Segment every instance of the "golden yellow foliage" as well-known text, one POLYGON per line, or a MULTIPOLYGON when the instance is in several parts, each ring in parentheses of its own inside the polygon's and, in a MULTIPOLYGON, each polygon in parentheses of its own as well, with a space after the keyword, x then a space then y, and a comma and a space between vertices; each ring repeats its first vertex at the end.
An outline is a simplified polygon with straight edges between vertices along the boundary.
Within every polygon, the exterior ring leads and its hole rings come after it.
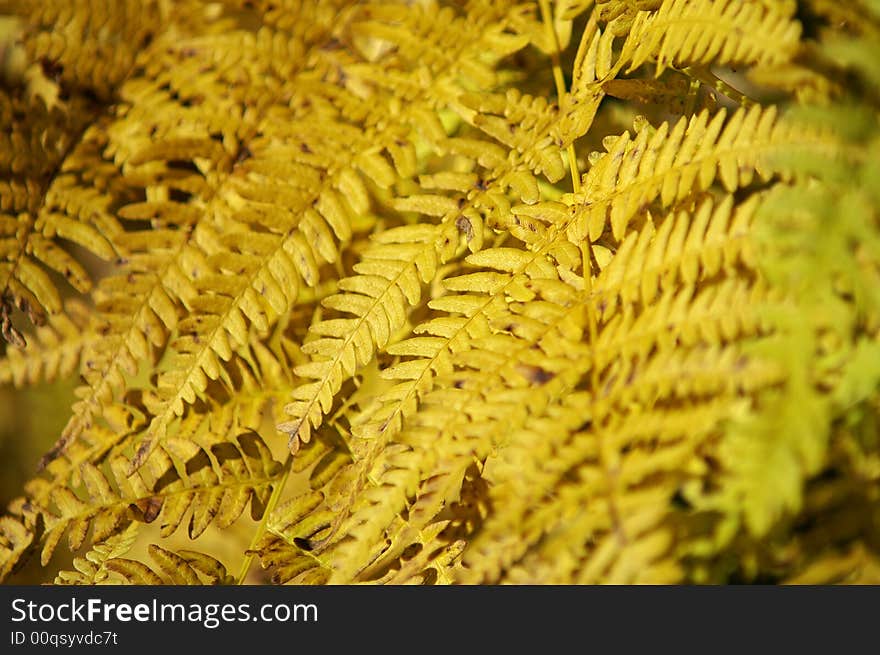
POLYGON ((0 518, 0 577, 62 584, 647 583, 760 581, 805 583, 880 581, 880 338, 880 7, 876 1, 736 0, 218 0, 5 0, 0 31, 0 325, 6 343, 0 367, 4 395, 3 453, 36 470, 0 518), (77 383, 59 433, 16 434, 15 405, 23 387, 58 380, 77 383), (42 444, 42 461, 16 443, 25 438, 42 444))

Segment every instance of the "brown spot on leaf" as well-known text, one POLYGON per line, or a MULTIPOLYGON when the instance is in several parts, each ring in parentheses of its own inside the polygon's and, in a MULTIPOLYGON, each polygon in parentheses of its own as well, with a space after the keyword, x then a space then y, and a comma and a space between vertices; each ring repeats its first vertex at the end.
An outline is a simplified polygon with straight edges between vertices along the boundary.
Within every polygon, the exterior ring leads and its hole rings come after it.
POLYGON ((455 224, 459 232, 466 236, 467 241, 472 241, 474 234, 474 229, 472 223, 467 217, 461 215, 457 217, 455 224))
POLYGON ((25 348, 27 344, 23 336, 14 326, 9 315, 9 306, 4 302, 0 307, 0 332, 5 340, 9 343, 21 349, 25 348))
POLYGON ((156 496, 152 496, 145 499, 141 499, 137 501, 130 506, 144 523, 150 523, 158 517, 163 505, 163 498, 156 496))
POLYGON ((555 373, 550 372, 538 366, 522 364, 518 364, 515 369, 532 384, 540 386, 544 385, 555 377, 555 373))
POLYGON ((245 145, 242 145, 238 150, 234 160, 235 164, 239 164, 245 161, 253 156, 253 154, 249 148, 245 145))
POLYGON ((41 67, 43 72, 46 77, 58 82, 64 70, 64 66, 58 62, 52 61, 44 57, 40 62, 41 67))

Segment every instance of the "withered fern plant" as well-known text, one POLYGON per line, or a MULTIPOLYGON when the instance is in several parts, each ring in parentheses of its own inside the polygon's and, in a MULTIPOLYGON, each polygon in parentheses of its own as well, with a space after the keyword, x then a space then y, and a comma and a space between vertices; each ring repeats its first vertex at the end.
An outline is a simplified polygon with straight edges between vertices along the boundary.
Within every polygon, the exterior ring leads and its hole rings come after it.
POLYGON ((0 26, 0 285, 3 471, 29 473, 0 519, 0 572, 7 582, 106 583, 567 583, 880 582, 880 3, 875 0, 384 0, 2 0, 0 26))

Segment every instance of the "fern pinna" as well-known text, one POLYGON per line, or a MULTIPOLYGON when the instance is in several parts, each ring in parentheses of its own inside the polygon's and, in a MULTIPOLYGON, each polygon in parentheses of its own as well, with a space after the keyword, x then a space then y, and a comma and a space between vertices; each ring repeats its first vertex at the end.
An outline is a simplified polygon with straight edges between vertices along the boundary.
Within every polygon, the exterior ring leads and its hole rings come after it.
POLYGON ((874 0, 834 3, 817 0, 568 0, 508 1, 196 0, 5 0, 0 21, 0 191, 3 450, 8 466, 26 473, 0 521, 0 571, 8 582, 179 584, 846 582, 880 581, 880 339, 880 148, 880 8, 874 0), (36 406, 63 420, 24 420, 36 406))

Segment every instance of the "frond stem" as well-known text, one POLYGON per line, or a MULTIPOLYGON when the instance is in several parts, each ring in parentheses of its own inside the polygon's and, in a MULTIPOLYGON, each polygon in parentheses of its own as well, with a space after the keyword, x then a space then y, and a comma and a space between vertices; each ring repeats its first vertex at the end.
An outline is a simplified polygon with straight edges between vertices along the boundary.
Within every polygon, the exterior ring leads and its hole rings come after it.
POLYGON ((282 491, 286 485, 292 467, 293 455, 289 452, 283 465, 283 472, 281 476, 275 484, 271 495, 264 510, 263 516, 255 531, 247 550, 240 570, 236 578, 235 585, 242 585, 251 567, 256 551, 257 544, 265 532, 270 514, 279 501, 282 491))
MULTIPOLYGON (((552 57, 554 79, 560 104, 566 91, 565 83, 560 62, 560 45, 557 32, 553 23, 549 0, 539 0, 542 19, 551 38, 553 45, 552 57)), ((582 269, 585 287, 585 292, 589 297, 592 292, 592 244, 587 237, 586 247, 581 246, 582 260, 582 269)), ((577 194, 581 193, 581 180, 577 164, 576 153, 573 142, 567 149, 568 158, 571 171, 573 193, 577 194)), ((595 346, 598 331, 595 310, 591 303, 588 303, 588 326, 591 346, 595 346)), ((591 377, 593 390, 597 389, 598 379, 594 356, 591 377)))
MULTIPOLYGON (((551 56, 553 74, 560 108, 564 96, 567 92, 560 62, 560 45, 557 33, 553 23, 549 0, 539 0, 542 18, 553 45, 551 56)), ((580 175, 577 164, 576 153, 573 142, 566 150, 570 166, 573 192, 578 194, 581 190, 581 184, 580 175)))

